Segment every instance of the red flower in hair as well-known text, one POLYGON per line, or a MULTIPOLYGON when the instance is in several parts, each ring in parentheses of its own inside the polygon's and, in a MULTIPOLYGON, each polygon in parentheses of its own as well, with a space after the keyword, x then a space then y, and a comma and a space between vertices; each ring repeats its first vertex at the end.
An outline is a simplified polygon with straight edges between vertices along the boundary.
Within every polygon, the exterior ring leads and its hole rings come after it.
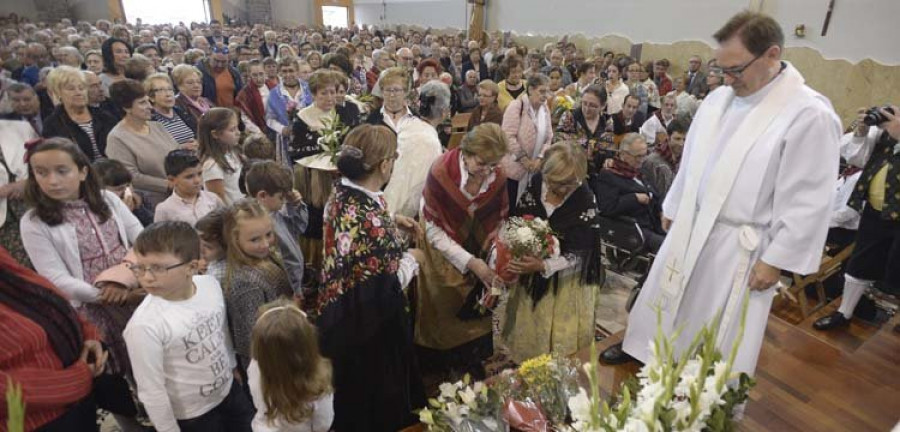
POLYGON ((26 152, 24 156, 24 163, 29 163, 30 156, 33 148, 40 144, 44 142, 44 138, 39 137, 25 142, 24 145, 26 152))

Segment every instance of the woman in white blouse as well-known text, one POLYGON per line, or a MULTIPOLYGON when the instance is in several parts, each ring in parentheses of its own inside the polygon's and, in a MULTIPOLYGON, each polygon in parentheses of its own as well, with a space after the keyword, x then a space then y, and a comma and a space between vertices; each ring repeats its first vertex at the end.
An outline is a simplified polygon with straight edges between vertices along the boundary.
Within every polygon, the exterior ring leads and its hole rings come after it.
POLYGON ((607 107, 607 114, 615 114, 621 111, 624 104, 625 98, 629 93, 628 86, 622 82, 621 75, 621 70, 618 64, 612 62, 606 69, 608 79, 606 83, 607 97, 608 102, 607 107))

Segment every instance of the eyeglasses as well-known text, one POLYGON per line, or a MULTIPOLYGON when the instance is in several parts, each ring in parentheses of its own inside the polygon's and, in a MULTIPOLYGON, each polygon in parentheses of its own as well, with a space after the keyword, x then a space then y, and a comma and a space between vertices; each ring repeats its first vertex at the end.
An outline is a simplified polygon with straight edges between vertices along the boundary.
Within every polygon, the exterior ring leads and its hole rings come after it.
POLYGON ((390 88, 385 88, 381 91, 385 94, 397 94, 404 93, 405 89, 397 87, 394 87, 390 88))
POLYGON ((633 153, 629 151, 621 151, 637 159, 643 159, 647 157, 648 156, 648 152, 645 151, 645 152, 637 154, 633 153))
POLYGON ((155 89, 153 89, 152 88, 151 93, 170 93, 174 94, 174 89, 172 88, 159 88, 155 89))
POLYGON ((180 263, 168 266, 157 265, 145 266, 141 266, 129 263, 127 267, 135 276, 139 278, 143 276, 144 274, 149 272, 152 276, 156 277, 165 273, 172 269, 182 266, 191 262, 193 260, 189 260, 180 263))
POLYGON ((726 74, 734 78, 739 79, 747 68, 749 68, 754 62, 765 54, 765 52, 754 58, 743 66, 739 66, 727 68, 717 67, 711 67, 710 71, 720 76, 726 74))

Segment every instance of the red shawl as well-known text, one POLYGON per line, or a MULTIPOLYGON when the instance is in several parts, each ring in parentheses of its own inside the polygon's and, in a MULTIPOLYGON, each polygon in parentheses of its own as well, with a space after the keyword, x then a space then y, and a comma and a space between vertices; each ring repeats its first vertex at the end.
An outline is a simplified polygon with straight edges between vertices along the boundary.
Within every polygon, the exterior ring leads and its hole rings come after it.
POLYGON ((265 109, 259 89, 251 83, 243 88, 237 95, 235 99, 235 103, 243 112, 249 116, 253 123, 263 131, 266 131, 265 109))
POLYGON ((614 158, 611 166, 606 169, 618 175, 629 179, 633 179, 640 176, 640 172, 636 169, 624 162, 617 158, 614 158))
POLYGON ((429 173, 423 193, 425 201, 424 214, 425 219, 441 228, 455 241, 464 247, 472 235, 481 247, 482 251, 469 251, 470 253, 487 252, 490 247, 490 243, 501 223, 507 216, 509 207, 506 186, 506 177, 501 171, 497 172, 496 177, 486 192, 471 200, 467 199, 460 190, 461 170, 459 159, 460 150, 457 148, 442 155, 433 165, 429 173))

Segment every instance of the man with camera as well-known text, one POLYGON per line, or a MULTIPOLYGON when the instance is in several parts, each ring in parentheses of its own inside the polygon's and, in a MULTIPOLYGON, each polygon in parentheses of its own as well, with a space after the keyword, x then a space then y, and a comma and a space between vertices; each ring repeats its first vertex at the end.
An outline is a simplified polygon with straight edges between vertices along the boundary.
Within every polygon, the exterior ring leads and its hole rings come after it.
POLYGON ((840 308, 835 312, 816 321, 813 327, 819 330, 828 330, 849 325, 854 309, 862 296, 867 290, 874 287, 886 293, 896 295, 900 294, 900 216, 900 117, 897 106, 873 107, 868 110, 861 109, 853 139, 861 146, 857 154, 868 158, 856 187, 851 196, 848 205, 862 214, 855 240, 856 244, 845 271, 845 282, 840 308))

